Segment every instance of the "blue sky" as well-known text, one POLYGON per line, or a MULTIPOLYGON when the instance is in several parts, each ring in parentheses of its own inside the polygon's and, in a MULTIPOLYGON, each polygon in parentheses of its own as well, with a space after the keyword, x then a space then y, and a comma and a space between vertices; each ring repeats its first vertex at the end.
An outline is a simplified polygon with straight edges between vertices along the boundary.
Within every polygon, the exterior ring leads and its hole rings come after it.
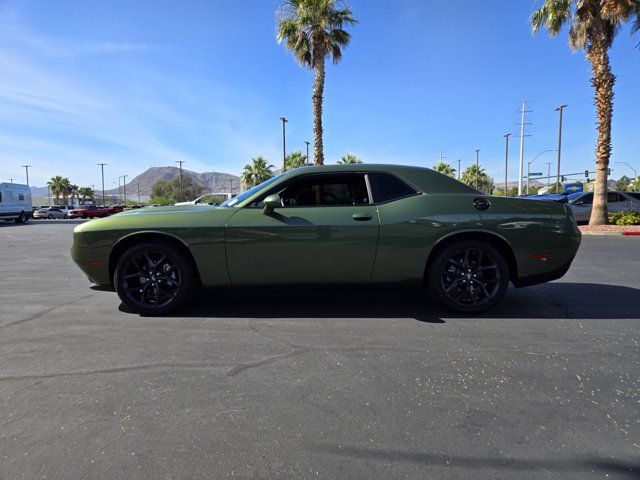
MULTIPOLYGON (((214 170, 237 174, 252 157, 262 154, 278 166, 281 158, 281 115, 288 117, 287 149, 304 149, 304 140, 312 140, 311 91, 312 73, 299 67, 288 52, 275 41, 276 0, 137 0, 88 1, 84 0, 0 0, 0 180, 24 181, 23 163, 31 164, 31 185, 42 185, 53 175, 63 175, 80 185, 100 184, 98 162, 106 162, 106 187, 126 173, 130 179, 150 166, 174 165, 176 160, 186 160, 185 168, 197 171, 214 170)), ((595 119, 588 65, 582 52, 571 53, 564 33, 555 40, 542 33, 532 38, 527 20, 537 1, 491 0, 485 3, 468 0, 353 0, 349 3, 360 23, 352 29, 353 40, 340 65, 328 67, 324 121, 327 164, 351 151, 369 162, 407 163, 432 167, 442 152, 455 165, 460 157, 463 168, 475 161, 474 149, 481 148, 480 163, 498 182, 503 179, 504 133, 516 133, 520 99, 531 101, 525 159, 556 146, 557 118, 554 107, 566 102, 563 172, 594 168, 595 119)), ((640 34, 632 38, 627 28, 620 33, 611 52, 613 70, 617 74, 612 161, 625 161, 640 169, 640 99, 638 83, 640 76, 640 34)), ((512 141, 510 180, 517 180, 518 139, 512 141)), ((543 154, 531 169, 545 171, 554 154, 543 154)), ((612 164, 614 177, 631 173, 625 166, 612 164)))

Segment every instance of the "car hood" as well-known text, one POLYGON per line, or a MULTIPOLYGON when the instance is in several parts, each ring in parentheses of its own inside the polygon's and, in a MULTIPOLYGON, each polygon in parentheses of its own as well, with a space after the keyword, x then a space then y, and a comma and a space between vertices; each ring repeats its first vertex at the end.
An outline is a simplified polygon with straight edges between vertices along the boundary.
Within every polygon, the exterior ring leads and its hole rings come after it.
POLYGON ((209 227, 224 226, 228 218, 235 212, 235 208, 219 207, 208 205, 182 205, 180 206, 151 207, 129 210, 104 218, 93 220, 78 226, 73 231, 77 233, 92 231, 117 230, 160 230, 176 228, 209 227))

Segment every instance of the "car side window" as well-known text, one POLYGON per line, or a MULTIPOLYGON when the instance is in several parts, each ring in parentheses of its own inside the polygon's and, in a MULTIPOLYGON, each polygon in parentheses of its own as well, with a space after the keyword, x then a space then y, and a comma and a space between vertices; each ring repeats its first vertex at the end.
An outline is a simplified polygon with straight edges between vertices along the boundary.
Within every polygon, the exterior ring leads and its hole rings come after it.
POLYGON ((384 173, 369 173, 368 176, 369 181, 372 192, 374 203, 382 203, 395 200, 417 194, 417 190, 410 186, 400 179, 392 175, 384 173))
MULTIPOLYGON (((370 202, 364 174, 318 174, 305 176, 294 180, 279 191, 270 193, 277 193, 281 198, 283 207, 311 207, 334 206, 368 205, 370 202)), ((259 202, 257 206, 261 206, 263 202, 259 202)))
POLYGON ((593 193, 587 193, 589 194, 585 194, 580 200, 581 200, 583 204, 592 204, 593 202, 593 193))
POLYGON ((618 193, 614 192, 608 192, 607 197, 607 201, 608 203, 612 203, 619 202, 620 200, 618 193))

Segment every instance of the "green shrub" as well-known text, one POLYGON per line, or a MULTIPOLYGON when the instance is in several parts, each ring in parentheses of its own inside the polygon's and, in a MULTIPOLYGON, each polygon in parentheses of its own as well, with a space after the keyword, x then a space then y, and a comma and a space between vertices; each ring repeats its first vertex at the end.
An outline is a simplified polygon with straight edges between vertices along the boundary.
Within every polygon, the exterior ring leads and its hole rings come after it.
POLYGON ((631 210, 627 211, 616 212, 610 215, 610 223, 616 225, 624 226, 631 225, 640 225, 640 211, 631 210))

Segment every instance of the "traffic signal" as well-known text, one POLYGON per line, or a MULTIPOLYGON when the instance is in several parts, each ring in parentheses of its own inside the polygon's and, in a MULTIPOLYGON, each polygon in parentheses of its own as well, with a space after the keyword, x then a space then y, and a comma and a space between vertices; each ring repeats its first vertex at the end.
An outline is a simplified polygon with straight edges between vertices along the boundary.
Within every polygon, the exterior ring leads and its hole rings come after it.
POLYGON ((561 182, 565 182, 565 177, 563 174, 561 177, 561 182))
POLYGON ((585 177, 588 178, 589 176, 589 171, 587 170, 585 170, 585 177))

